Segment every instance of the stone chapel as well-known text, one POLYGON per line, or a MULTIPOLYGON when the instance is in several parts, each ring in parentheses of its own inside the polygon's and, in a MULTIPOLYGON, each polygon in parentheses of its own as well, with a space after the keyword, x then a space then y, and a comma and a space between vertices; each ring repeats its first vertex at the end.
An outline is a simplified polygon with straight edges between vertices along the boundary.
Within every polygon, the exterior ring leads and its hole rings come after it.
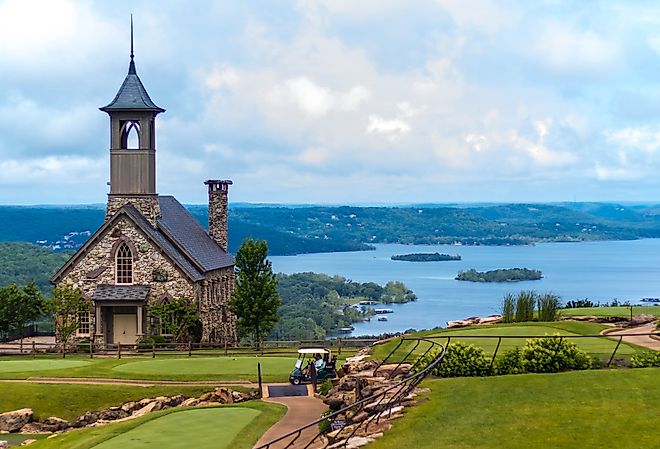
POLYGON ((57 285, 68 284, 79 288, 91 302, 91 310, 83 316, 77 334, 78 338, 89 338, 102 347, 118 343, 134 344, 142 337, 167 332, 149 318, 147 311, 149 303, 182 297, 196 304, 202 327, 202 342, 234 344, 237 340, 235 318, 227 307, 235 283, 234 259, 228 252, 227 212, 229 180, 207 180, 209 204, 209 232, 172 196, 159 195, 156 190, 156 116, 166 111, 152 101, 136 72, 131 31, 131 49, 128 73, 114 99, 100 110, 108 114, 110 122, 110 186, 104 223, 53 277, 50 281, 57 285))

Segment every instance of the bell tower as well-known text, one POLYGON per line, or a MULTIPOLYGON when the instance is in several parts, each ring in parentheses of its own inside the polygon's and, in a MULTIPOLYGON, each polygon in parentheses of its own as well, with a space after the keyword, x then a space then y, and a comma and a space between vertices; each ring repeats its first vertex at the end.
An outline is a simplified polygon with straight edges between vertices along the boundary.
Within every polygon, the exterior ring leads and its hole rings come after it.
POLYGON ((151 99, 137 74, 134 60, 133 43, 133 23, 131 15, 131 47, 129 69, 123 83, 111 103, 99 109, 108 114, 110 119, 110 188, 106 212, 106 221, 116 213, 118 209, 128 203, 133 204, 153 225, 160 214, 156 189, 156 166, 155 121, 157 115, 166 111, 155 105, 151 99))

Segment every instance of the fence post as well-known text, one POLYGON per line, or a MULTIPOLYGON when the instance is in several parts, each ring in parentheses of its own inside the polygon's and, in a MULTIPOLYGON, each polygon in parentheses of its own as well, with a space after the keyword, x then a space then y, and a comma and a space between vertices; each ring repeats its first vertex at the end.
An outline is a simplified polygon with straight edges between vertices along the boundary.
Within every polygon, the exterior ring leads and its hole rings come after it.
POLYGON ((89 344, 89 357, 92 358, 93 358, 93 348, 94 342, 93 338, 91 338, 89 344))
POLYGON ((259 396, 260 400, 263 396, 263 394, 262 387, 263 389, 262 382, 261 364, 259 361, 257 366, 258 370, 258 378, 259 392, 259 396))
POLYGON ((20 338, 19 343, 20 353, 22 356, 23 352, 23 338, 20 338))
POLYGON ((492 375, 493 364, 494 366, 494 361, 498 352, 502 339, 502 337, 500 337, 499 336, 497 345, 490 363, 489 371, 492 375))
POLYGON ((191 357, 192 353, 192 343, 193 342, 189 341, 188 348, 188 357, 191 357))
POLYGON ((616 353, 621 343, 623 336, 619 336, 619 339, 617 344, 607 364, 607 367, 610 367, 610 363, 611 364, 616 353))
POLYGON ((342 343, 342 341, 340 337, 338 340, 338 355, 341 355, 342 343))
POLYGON ((32 351, 33 357, 36 357, 36 343, 33 339, 32 344, 32 351))
POLYGON ((156 356, 155 341, 152 341, 152 358, 155 358, 156 356))
POLYGON ((118 359, 121 359, 121 343, 118 342, 117 345, 117 353, 118 359))
POLYGON ((224 345, 224 352, 225 354, 223 355, 227 356, 228 354, 228 342, 227 338, 225 338, 224 345))

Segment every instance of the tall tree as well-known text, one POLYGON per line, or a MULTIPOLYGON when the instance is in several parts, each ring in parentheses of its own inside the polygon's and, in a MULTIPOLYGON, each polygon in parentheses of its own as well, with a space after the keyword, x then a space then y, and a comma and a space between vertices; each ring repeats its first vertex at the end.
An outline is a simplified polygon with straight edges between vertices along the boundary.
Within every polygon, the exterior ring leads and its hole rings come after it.
POLYGON ((15 332, 22 340, 25 326, 43 316, 46 311, 46 303, 38 287, 34 283, 30 283, 21 288, 14 284, 9 285, 0 289, 0 332, 15 332))
POLYGON ((267 242, 248 239, 243 242, 236 255, 236 286, 229 304, 230 310, 237 316, 240 333, 251 335, 254 341, 255 347, 259 348, 265 336, 272 330, 278 319, 278 311, 280 304, 280 299, 277 289, 277 279, 272 270, 272 263, 267 260, 268 250, 267 242))
POLYGON ((67 285, 62 285, 53 289, 49 305, 55 319, 56 332, 56 336, 61 346, 63 357, 65 357, 67 347, 71 338, 80 326, 83 314, 89 313, 90 303, 84 296, 80 289, 67 285))

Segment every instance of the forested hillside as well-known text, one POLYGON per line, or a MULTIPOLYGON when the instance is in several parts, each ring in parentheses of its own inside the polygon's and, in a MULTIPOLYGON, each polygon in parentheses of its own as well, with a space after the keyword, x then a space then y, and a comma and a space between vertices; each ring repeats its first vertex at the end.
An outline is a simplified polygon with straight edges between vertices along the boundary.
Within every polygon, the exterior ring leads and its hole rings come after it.
MULTIPOLYGON (((555 241, 621 240, 660 237, 660 206, 625 206, 607 203, 567 203, 558 205, 544 204, 523 204, 463 206, 369 207, 340 206, 336 207, 314 206, 285 207, 241 205, 230 206, 229 215, 229 250, 234 252, 246 237, 268 240, 271 256, 307 253, 364 250, 374 243, 433 244, 459 243, 469 245, 513 245, 555 241)), ((77 248, 103 223, 104 211, 103 206, 68 206, 64 207, 24 206, 0 206, 0 241, 25 241, 60 250, 77 248)), ((207 208, 201 204, 187 207, 204 227, 207 223, 207 208)))
POLYGON ((13 283, 20 286, 33 282, 45 293, 51 289, 49 278, 70 258, 70 253, 64 252, 54 252, 49 249, 23 242, 0 242, 0 287, 13 283))

